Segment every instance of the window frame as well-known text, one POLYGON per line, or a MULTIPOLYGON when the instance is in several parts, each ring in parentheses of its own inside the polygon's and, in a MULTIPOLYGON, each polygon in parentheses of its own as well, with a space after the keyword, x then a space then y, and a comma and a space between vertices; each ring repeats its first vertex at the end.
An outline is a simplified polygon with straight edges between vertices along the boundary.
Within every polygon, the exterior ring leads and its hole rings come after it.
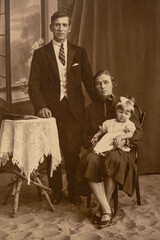
POLYGON ((5 56, 4 54, 5 59, 5 63, 6 75, 4 76, 1 75, 2 78, 3 76, 6 80, 6 88, 5 86, 6 92, 6 102, 4 99, 0 98, 0 107, 6 110, 11 110, 11 76, 10 59, 10 16, 9 12, 10 6, 10 0, 6 0, 4 1, 5 7, 5 13, 4 11, 5 19, 5 33, 0 35, 5 37, 5 56))
MULTIPOLYGON (((1 75, 2 78, 3 76, 6 80, 6 88, 5 86, 6 92, 6 100, 0 97, 0 108, 2 108, 6 110, 11 112, 12 110, 12 103, 13 105, 12 96, 12 91, 14 88, 13 86, 12 88, 11 75, 11 51, 10 32, 10 0, 6 0, 4 1, 5 5, 5 14, 5 34, 1 34, 1 36, 5 36, 5 55, 4 57, 6 58, 5 63, 6 75, 4 76, 1 75)), ((40 0, 40 4, 41 12, 40 10, 41 20, 41 35, 40 37, 44 39, 45 42, 45 2, 44 0, 40 0)), ((23 100, 25 101, 30 99, 28 98, 26 99, 22 99, 23 102, 23 100)), ((20 86, 16 86, 17 89, 20 89, 20 86)), ((14 103, 16 102, 15 100, 14 103)))

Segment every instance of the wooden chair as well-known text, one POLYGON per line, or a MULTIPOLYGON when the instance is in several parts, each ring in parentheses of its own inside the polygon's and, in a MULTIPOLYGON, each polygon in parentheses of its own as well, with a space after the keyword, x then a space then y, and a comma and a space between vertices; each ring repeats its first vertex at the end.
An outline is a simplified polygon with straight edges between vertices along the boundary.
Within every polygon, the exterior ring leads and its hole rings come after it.
MULTIPOLYGON (((146 113, 141 110, 136 104, 135 106, 135 110, 137 114, 138 118, 142 128, 143 129, 144 124, 146 116, 146 113)), ((137 205, 141 205, 140 189, 139 184, 139 175, 137 170, 136 182, 135 186, 137 202, 137 205)), ((114 201, 114 215, 116 215, 118 208, 118 184, 117 184, 114 190, 112 197, 114 201)), ((87 208, 91 207, 90 206, 91 198, 91 194, 92 193, 88 194, 87 199, 87 208)), ((135 154, 136 162, 137 164, 139 160, 138 149, 135 149, 135 154)))

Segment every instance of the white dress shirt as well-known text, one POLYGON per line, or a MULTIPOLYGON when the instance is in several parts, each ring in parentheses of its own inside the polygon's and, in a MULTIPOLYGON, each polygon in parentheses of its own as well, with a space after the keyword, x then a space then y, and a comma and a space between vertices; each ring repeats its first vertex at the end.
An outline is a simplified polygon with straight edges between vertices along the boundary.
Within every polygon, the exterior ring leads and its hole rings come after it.
POLYGON ((61 45, 62 44, 58 42, 53 39, 52 41, 54 50, 55 52, 55 53, 58 67, 60 79, 60 101, 64 98, 62 97, 67 97, 67 40, 65 40, 63 44, 64 48, 65 60, 65 65, 62 64, 59 58, 59 53, 61 45))

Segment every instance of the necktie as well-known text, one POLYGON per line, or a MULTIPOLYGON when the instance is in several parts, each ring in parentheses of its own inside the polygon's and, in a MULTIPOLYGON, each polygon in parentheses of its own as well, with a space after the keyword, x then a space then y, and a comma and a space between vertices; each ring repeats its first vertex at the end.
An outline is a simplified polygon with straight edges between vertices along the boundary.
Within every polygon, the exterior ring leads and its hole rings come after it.
POLYGON ((59 58, 62 64, 65 65, 65 60, 64 47, 62 42, 59 53, 59 58))

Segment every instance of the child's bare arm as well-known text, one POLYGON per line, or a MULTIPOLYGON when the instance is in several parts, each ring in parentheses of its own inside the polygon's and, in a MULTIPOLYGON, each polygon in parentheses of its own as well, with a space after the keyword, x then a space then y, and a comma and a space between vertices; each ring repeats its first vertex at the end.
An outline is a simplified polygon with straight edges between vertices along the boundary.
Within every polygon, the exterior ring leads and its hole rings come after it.
POLYGON ((98 142, 98 138, 103 134, 102 130, 99 130, 94 136, 91 140, 92 145, 94 145, 98 142))

